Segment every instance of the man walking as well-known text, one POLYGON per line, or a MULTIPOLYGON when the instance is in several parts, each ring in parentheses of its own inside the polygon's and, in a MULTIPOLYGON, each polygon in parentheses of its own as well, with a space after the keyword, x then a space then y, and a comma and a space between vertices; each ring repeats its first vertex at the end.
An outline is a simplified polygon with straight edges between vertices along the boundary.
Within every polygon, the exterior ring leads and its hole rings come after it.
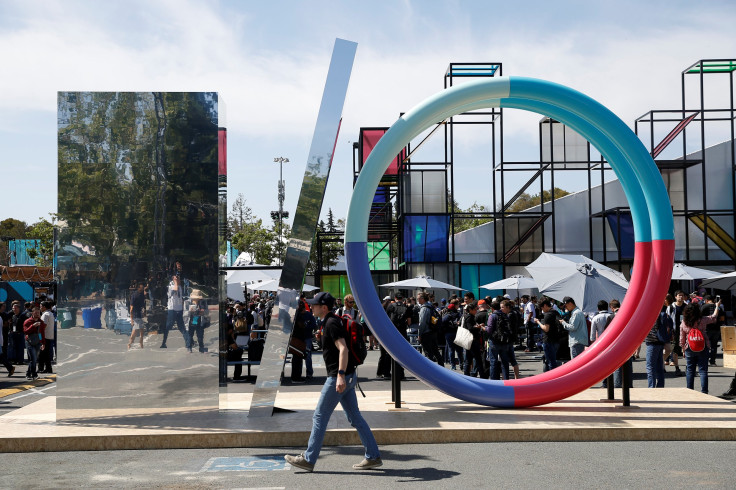
POLYGON ((355 470, 372 469, 383 465, 377 444, 369 426, 362 416, 359 409, 355 389, 357 378, 355 367, 348 362, 349 353, 346 338, 347 333, 341 320, 332 312, 336 301, 329 292, 320 292, 311 300, 306 300, 312 307, 312 313, 323 321, 323 356, 327 372, 327 378, 313 416, 313 424, 307 449, 304 453, 296 456, 286 455, 285 460, 292 465, 311 473, 320 453, 329 420, 338 403, 341 404, 348 420, 352 426, 356 428, 365 449, 365 460, 352 466, 355 470))

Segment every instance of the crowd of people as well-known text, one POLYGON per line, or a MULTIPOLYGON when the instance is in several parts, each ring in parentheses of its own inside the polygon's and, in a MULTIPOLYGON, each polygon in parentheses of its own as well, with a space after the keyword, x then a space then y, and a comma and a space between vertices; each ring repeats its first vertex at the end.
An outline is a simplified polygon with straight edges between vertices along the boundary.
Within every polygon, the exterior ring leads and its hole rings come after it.
POLYGON ((27 380, 35 380, 39 378, 39 374, 53 374, 52 364, 54 363, 56 346, 56 306, 54 302, 42 297, 33 302, 12 301, 9 312, 5 303, 0 302, 0 362, 6 369, 10 378, 14 375, 18 366, 27 365, 25 376, 27 380))
MULTIPOLYGON (((470 291, 462 297, 454 296, 436 302, 432 295, 423 292, 414 297, 404 298, 401 293, 385 297, 382 304, 388 316, 401 334, 429 359, 451 369, 461 369, 464 375, 492 379, 518 379, 520 374, 517 352, 541 352, 542 371, 548 371, 579 355, 600 338, 615 317, 620 307, 619 299, 599 300, 596 313, 583 313, 572 297, 566 297, 559 302, 546 297, 523 296, 514 300, 507 296, 489 297, 477 300, 470 291), (466 348, 455 343, 459 328, 468 329, 473 339, 466 348)), ((664 387, 665 366, 674 366, 676 376, 686 376, 687 388, 694 389, 696 373, 700 378, 702 393, 708 393, 708 366, 715 365, 721 325, 727 320, 719 297, 689 295, 677 290, 674 296, 668 294, 664 301, 660 314, 645 339, 646 353, 647 385, 652 388, 664 387), (692 329, 702 331, 704 343, 696 346, 689 334, 692 329), (683 356, 685 360, 685 372, 679 367, 683 356)), ((392 373, 391 356, 379 345, 381 351, 376 376, 382 379, 390 379, 392 375, 404 378, 403 368, 396 364, 397 373, 392 373)), ((631 374, 633 360, 640 357, 641 345, 624 364, 613 373, 615 387, 622 387, 625 369, 631 374)), ((736 377, 735 382, 731 394, 736 396, 736 377)))

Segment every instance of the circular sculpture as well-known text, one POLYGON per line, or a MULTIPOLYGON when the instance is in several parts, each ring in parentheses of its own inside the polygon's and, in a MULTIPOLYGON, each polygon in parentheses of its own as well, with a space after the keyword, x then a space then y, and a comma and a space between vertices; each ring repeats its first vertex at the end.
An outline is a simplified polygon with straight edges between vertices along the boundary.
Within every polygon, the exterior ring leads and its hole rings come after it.
POLYGON ((401 117, 382 137, 363 166, 353 192, 347 218, 345 237, 345 252, 349 282, 357 303, 372 331, 392 356, 416 376, 444 393, 473 403, 503 407, 519 407, 539 405, 559 400, 584 390, 601 380, 623 363, 643 340, 657 316, 670 281, 674 252, 674 224, 667 192, 657 167, 635 134, 614 114, 596 101, 570 88, 542 80, 519 77, 500 77, 451 87, 431 97, 401 117), (573 360, 555 369, 533 377, 517 380, 486 380, 467 377, 445 369, 421 355, 407 343, 387 317, 377 296, 368 265, 367 232, 370 207, 377 186, 389 164, 408 142, 434 124, 461 113, 491 107, 516 108, 549 116, 570 126, 596 147, 607 160, 620 180, 631 209, 635 239, 635 258, 630 285, 624 303, 612 323, 596 343, 573 360))

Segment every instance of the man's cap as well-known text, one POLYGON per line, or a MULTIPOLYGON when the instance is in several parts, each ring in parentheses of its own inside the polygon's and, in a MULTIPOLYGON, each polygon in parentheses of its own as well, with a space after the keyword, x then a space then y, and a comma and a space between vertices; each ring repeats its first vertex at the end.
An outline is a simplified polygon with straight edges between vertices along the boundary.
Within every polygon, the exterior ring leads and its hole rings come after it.
POLYGON ((382 301, 386 301, 392 299, 390 295, 388 295, 384 297, 382 301))
POLYGON ((456 309, 456 304, 452 303, 450 303, 447 308, 449 309, 447 310, 452 310, 456 309))
POLYGON ((331 308, 334 307, 335 302, 335 298, 328 292, 319 292, 311 299, 307 299, 306 302, 311 305, 323 305, 327 306, 331 308))
POLYGON ((480 306, 481 305, 485 305, 486 303, 486 301, 482 299, 478 301, 478 305, 480 306))
POLYGON ((566 304, 571 302, 574 304, 575 302, 573 298, 569 296, 565 296, 563 299, 563 304, 566 304))

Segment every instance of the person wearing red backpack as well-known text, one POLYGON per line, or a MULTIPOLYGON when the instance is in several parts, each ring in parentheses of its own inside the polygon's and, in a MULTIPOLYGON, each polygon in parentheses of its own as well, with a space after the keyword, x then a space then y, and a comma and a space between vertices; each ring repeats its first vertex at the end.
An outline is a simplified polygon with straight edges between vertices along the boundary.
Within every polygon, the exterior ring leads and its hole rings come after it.
POLYGON ((361 470, 377 468, 383 465, 377 444, 369 426, 362 416, 359 409, 355 389, 357 382, 357 373, 354 365, 349 364, 349 349, 346 341, 347 333, 342 320, 332 312, 336 301, 329 292, 320 292, 312 299, 306 302, 312 306, 312 313, 323 321, 323 356, 327 372, 327 377, 313 416, 313 424, 306 452, 296 456, 286 455, 285 460, 292 465, 311 473, 320 453, 329 420, 338 403, 341 404, 348 420, 357 431, 365 449, 365 459, 354 465, 353 469, 361 470))
POLYGON ((710 344, 706 332, 706 326, 716 321, 720 305, 719 300, 712 315, 701 317, 701 311, 699 305, 694 303, 689 304, 684 308, 679 341, 686 358, 686 383, 688 389, 694 389, 694 380, 696 365, 700 376, 702 393, 708 394, 708 368, 710 344))

